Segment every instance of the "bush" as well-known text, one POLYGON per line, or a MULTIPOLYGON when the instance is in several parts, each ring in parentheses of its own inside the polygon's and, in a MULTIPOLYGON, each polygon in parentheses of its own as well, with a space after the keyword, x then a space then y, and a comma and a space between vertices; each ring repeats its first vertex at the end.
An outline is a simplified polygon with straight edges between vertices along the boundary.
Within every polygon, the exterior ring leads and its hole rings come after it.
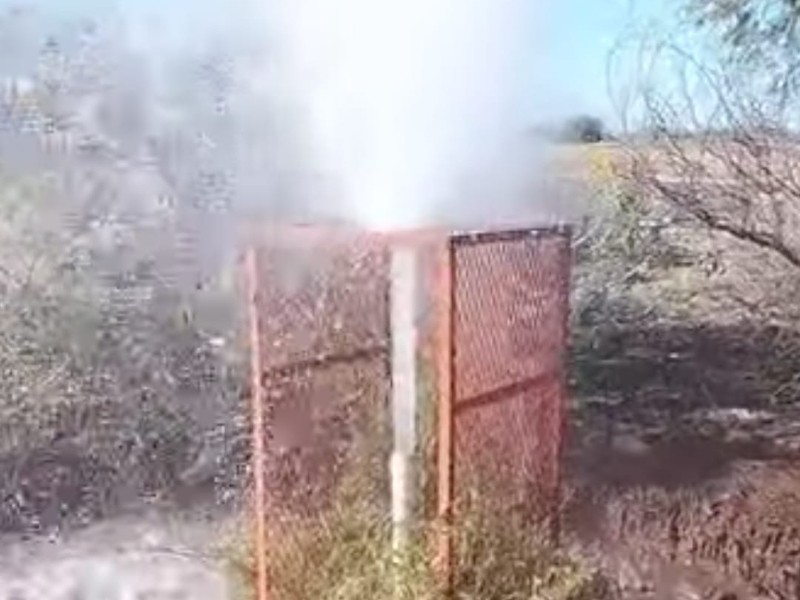
POLYGON ((576 143, 595 143, 603 141, 607 136, 604 124, 602 120, 598 118, 586 115, 581 115, 568 120, 563 126, 560 137, 562 141, 576 143))
MULTIPOLYGON (((191 462, 203 426, 196 417, 198 397, 213 397, 220 405, 235 394, 237 382, 199 328, 176 317, 188 295, 179 293, 149 261, 143 244, 104 245, 91 227, 73 223, 74 228, 64 226, 62 196, 45 178, 16 176, 0 171, 0 373, 0 498, 17 497, 15 504, 0 504, 0 529, 25 528, 39 520, 32 496, 49 490, 21 490, 21 481, 46 477, 43 468, 29 457, 43 455, 65 444, 69 446, 73 481, 91 488, 102 483, 81 476, 91 465, 106 472, 101 489, 82 489, 81 502, 94 503, 93 498, 110 498, 118 486, 130 497, 160 492, 174 484, 177 474, 191 462)), ((161 226, 136 223, 128 233, 135 241, 161 226)), ((77 203, 75 220, 90 219, 89 206, 77 203)), ((91 512, 104 513, 108 505, 91 512)))

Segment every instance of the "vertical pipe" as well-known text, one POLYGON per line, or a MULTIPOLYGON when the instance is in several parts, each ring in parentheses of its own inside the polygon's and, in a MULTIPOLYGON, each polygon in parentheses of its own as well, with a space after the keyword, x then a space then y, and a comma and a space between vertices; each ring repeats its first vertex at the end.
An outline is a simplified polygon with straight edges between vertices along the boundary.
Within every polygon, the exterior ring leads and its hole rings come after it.
POLYGON ((436 337, 437 353, 436 357, 438 409, 438 506, 439 527, 437 557, 437 565, 446 593, 451 594, 453 585, 453 531, 454 469, 454 354, 454 287, 455 281, 453 240, 448 238, 442 253, 436 294, 438 331, 436 337))
POLYGON ((246 256, 246 275, 247 285, 250 355, 252 435, 254 491, 253 508, 253 516, 255 520, 254 543, 256 578, 256 600, 268 600, 266 549, 266 488, 264 479, 265 475, 265 443, 264 392, 261 379, 263 367, 261 354, 260 323, 258 301, 259 289, 258 262, 255 248, 249 247, 246 256))
POLYGON ((412 247, 395 247, 391 254, 390 311, 391 326, 392 412, 394 446, 390 462, 392 505, 393 539, 394 550, 400 553, 407 549, 413 506, 413 461, 417 443, 416 437, 417 393, 417 373, 416 356, 417 352, 415 308, 416 292, 416 253, 412 247))

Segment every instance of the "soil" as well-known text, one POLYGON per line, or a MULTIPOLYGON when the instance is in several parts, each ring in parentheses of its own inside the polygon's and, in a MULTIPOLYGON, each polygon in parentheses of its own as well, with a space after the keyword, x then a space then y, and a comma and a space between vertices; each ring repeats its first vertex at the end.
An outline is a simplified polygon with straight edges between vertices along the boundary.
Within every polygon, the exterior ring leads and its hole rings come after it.
MULTIPOLYGON (((703 273, 700 262, 648 272, 641 282, 610 290, 612 299, 574 328, 572 369, 573 401, 566 466, 569 495, 563 530, 574 551, 603 569, 618 585, 621 598, 797 598, 800 593, 800 572, 796 559, 800 549, 800 383, 796 372, 800 359, 800 330, 787 294, 769 299, 770 281, 797 282, 796 273, 770 268, 769 257, 743 252, 725 242, 718 250, 724 258, 721 272, 703 273)), ((702 238, 692 231, 685 253, 697 259, 702 238)))

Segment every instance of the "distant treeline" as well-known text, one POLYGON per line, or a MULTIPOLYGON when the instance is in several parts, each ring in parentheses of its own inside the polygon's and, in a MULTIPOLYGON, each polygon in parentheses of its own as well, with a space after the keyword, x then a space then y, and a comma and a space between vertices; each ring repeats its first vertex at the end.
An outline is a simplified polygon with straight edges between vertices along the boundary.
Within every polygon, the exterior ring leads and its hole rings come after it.
POLYGON ((544 138, 550 141, 566 143, 595 143, 605 141, 612 138, 602 119, 588 115, 580 115, 565 120, 562 124, 550 125, 540 125, 532 128, 532 133, 538 137, 544 138))
POLYGON ((613 133, 600 118, 588 115, 580 115, 567 119, 559 124, 538 125, 531 128, 531 133, 535 136, 556 143, 579 143, 586 144, 610 141, 648 141, 694 139, 705 140, 726 138, 736 140, 740 140, 757 137, 796 142, 800 141, 800 132, 783 127, 769 127, 759 126, 719 127, 705 130, 679 129, 655 126, 647 127, 621 134, 613 133))

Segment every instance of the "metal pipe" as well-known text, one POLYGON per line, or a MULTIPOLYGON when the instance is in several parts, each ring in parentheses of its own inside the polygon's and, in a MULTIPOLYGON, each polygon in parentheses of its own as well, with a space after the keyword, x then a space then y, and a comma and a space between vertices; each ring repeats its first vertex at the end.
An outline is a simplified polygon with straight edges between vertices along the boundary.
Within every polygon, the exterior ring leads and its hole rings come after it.
POLYGON ((394 445, 390 463, 392 503, 393 541, 394 550, 400 554, 408 548, 414 499, 413 486, 415 481, 413 463, 417 444, 416 427, 417 405, 417 342, 415 301, 416 297, 416 251, 409 247, 393 249, 391 260, 391 290, 390 294, 392 362, 392 414, 394 445))

